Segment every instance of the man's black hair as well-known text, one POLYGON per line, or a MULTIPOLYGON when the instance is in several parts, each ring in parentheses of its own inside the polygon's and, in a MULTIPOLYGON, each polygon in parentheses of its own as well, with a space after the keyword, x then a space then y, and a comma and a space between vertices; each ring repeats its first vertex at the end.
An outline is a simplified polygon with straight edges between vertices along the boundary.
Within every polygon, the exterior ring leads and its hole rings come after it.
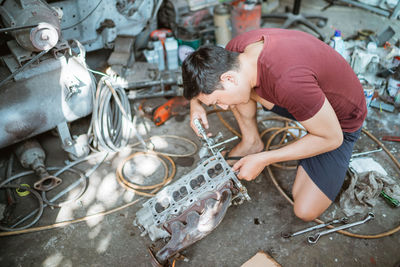
POLYGON ((226 50, 220 46, 206 45, 208 46, 203 46, 189 55, 184 61, 182 65, 182 73, 184 92, 184 97, 189 100, 195 97, 201 93, 210 94, 215 90, 220 89, 220 76, 224 73, 230 70, 238 70, 240 66, 238 58, 239 53, 226 50))

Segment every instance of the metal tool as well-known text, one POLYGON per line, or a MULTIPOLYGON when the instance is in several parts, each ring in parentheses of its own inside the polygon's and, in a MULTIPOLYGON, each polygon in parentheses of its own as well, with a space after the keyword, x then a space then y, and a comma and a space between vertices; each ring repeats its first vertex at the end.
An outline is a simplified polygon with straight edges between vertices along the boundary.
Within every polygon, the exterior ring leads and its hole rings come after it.
POLYGON ((214 144, 213 140, 207 136, 207 134, 201 124, 200 120, 198 119, 194 119, 193 122, 196 127, 198 131, 198 132, 206 142, 213 155, 216 156, 216 152, 212 147, 214 144))
POLYGON ((235 140, 239 138, 236 136, 226 140, 219 143, 215 144, 215 141, 211 138, 208 137, 207 134, 201 124, 200 120, 198 119, 194 119, 193 122, 196 127, 198 131, 202 137, 206 142, 213 155, 216 155, 218 151, 213 149, 220 146, 224 144, 235 140))
POLYGON ((384 141, 389 141, 400 142, 400 136, 383 136, 382 139, 384 141))
POLYGON ((218 147, 224 144, 235 140, 239 138, 238 136, 235 136, 231 138, 216 144, 213 145, 209 148, 212 149, 218 147))
POLYGON ((375 217, 373 213, 371 212, 369 212, 366 218, 360 221, 359 221, 349 224, 333 228, 334 229, 330 229, 314 234, 316 235, 310 236, 308 237, 308 241, 310 244, 314 244, 317 243, 317 242, 321 236, 325 235, 345 229, 358 225, 365 223, 375 217))
POLYGON ((351 158, 352 158, 365 155, 373 153, 382 151, 384 149, 380 148, 378 149, 369 151, 357 153, 352 154, 351 158))
POLYGON ((292 237, 305 233, 318 229, 323 228, 330 225, 340 223, 348 223, 348 218, 346 217, 344 217, 340 219, 336 219, 326 223, 317 225, 301 230, 294 233, 286 232, 287 233, 282 233, 281 236, 285 238, 289 238, 292 237))

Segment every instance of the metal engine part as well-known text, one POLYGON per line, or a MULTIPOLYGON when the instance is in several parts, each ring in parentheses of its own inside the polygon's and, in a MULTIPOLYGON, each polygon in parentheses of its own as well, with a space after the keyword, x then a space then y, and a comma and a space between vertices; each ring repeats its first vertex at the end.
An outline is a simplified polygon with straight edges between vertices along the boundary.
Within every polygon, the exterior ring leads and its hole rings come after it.
MULTIPOLYGON (((19 142, 54 128, 58 125, 64 122, 70 122, 89 115, 92 111, 93 94, 96 86, 91 75, 88 71, 82 54, 75 56, 68 55, 68 58, 61 53, 57 53, 57 58, 49 54, 42 57, 40 62, 36 64, 32 64, 21 72, 14 76, 14 80, 4 84, 0 89, 0 148, 19 142)), ((11 54, 2 58, 11 72, 14 72, 18 64, 11 54)))
POLYGON ((4 24, 8 27, 19 27, 32 25, 32 28, 12 31, 12 34, 20 46, 29 51, 33 51, 37 52, 47 50, 53 48, 59 40, 60 36, 60 30, 59 13, 44 2, 36 0, 6 0, 0 7, 0 15, 4 24))
POLYGON ((144 234, 148 234, 152 241, 171 236, 169 243, 155 255, 155 260, 161 264, 181 250, 197 241, 209 234, 212 230, 216 228, 225 215, 227 208, 233 199, 246 200, 250 200, 246 189, 239 181, 230 167, 218 151, 215 155, 205 160, 193 170, 172 184, 166 187, 155 196, 144 203, 142 208, 136 214, 135 224, 144 230, 144 234))
POLYGON ((60 178, 53 176, 48 173, 44 163, 46 155, 44 151, 38 141, 34 139, 33 139, 20 143, 15 149, 15 153, 20 161, 21 165, 25 168, 31 168, 40 179, 34 183, 34 189, 42 191, 48 191, 54 188, 63 182, 60 178))
POLYGON ((163 0, 135 0, 137 1, 125 0, 110 1, 102 0, 91 1, 83 0, 78 0, 74 1, 55 1, 49 5, 62 9, 63 17, 61 22, 61 26, 64 39, 69 40, 75 39, 80 41, 85 47, 86 51, 92 51, 104 48, 112 48, 115 39, 117 35, 130 36, 136 36, 144 29, 153 15, 158 9, 159 4, 163 0))
POLYGON ((213 24, 213 19, 209 9, 210 8, 219 4, 219 2, 215 0, 208 1, 206 0, 195 1, 189 0, 165 0, 161 6, 158 14, 158 18, 159 24, 172 30, 176 36, 179 36, 178 32, 178 28, 203 29, 208 27, 213 24))

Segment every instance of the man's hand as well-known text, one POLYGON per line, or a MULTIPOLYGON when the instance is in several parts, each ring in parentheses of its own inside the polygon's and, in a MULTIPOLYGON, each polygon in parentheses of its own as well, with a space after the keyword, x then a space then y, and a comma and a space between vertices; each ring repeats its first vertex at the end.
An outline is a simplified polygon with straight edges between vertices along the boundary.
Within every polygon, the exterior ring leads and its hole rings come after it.
POLYGON ((254 180, 262 171, 269 164, 267 160, 268 152, 262 152, 260 153, 252 154, 244 157, 234 164, 232 168, 234 172, 239 171, 238 175, 236 176, 240 179, 243 179, 249 181, 254 180))
POLYGON ((195 118, 196 119, 199 119, 201 122, 204 128, 207 129, 209 128, 206 111, 205 110, 200 102, 196 99, 192 99, 190 102, 190 125, 191 127, 198 136, 201 136, 198 132, 196 127, 193 122, 195 118))

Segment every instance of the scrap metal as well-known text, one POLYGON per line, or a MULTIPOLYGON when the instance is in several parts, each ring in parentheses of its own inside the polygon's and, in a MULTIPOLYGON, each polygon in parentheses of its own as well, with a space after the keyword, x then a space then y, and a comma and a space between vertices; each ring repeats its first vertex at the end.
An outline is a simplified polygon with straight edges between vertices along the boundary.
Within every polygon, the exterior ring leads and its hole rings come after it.
MULTIPOLYGON (((136 218, 134 224, 140 227, 143 231, 144 235, 148 234, 151 240, 155 241, 162 238, 170 238, 169 242, 160 250, 156 253, 151 252, 153 257, 153 264, 156 266, 161 266, 177 253, 183 249, 206 236, 219 225, 226 213, 227 209, 234 199, 240 202, 244 200, 250 200, 247 190, 240 182, 220 152, 214 149, 215 144, 210 141, 206 134, 202 135, 206 141, 213 155, 202 162, 193 170, 162 190, 153 197, 143 204, 143 206, 136 214, 136 218)), ((204 131, 200 125, 200 131, 204 131)))

